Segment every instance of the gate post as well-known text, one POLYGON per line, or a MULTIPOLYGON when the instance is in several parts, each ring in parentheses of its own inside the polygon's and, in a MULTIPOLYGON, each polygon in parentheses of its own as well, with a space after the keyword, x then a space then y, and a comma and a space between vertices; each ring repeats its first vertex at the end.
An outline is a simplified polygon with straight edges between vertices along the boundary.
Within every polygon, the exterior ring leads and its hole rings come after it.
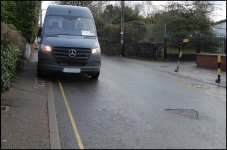
POLYGON ((196 33, 196 54, 201 52, 201 44, 200 33, 196 33))
MULTIPOLYGON (((196 32, 196 35, 195 35, 196 37, 195 37, 195 46, 196 48, 195 48, 195 53, 196 53, 196 55, 199 54, 201 52, 201 39, 200 39, 200 33, 199 32, 196 32)), ((196 58, 196 64, 199 64, 197 63, 197 58, 196 58)), ((197 57, 197 56, 196 57, 197 57)))
POLYGON ((226 54, 226 38, 224 38, 224 54, 226 54))

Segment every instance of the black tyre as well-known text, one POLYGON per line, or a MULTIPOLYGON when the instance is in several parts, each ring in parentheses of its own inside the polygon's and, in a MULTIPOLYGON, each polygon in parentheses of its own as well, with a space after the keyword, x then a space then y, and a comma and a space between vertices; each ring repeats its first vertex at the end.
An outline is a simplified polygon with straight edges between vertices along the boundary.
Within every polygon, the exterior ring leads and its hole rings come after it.
POLYGON ((37 65, 37 75, 38 77, 42 77, 43 76, 43 72, 37 65))
POLYGON ((98 72, 90 74, 92 80, 97 80, 99 76, 100 72, 98 72))

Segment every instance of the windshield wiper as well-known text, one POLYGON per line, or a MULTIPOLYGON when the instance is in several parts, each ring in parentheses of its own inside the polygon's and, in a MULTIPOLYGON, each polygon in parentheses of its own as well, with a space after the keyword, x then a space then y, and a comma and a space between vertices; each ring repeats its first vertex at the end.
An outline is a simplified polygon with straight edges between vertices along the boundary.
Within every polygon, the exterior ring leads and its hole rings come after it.
POLYGON ((78 36, 91 37, 98 37, 94 35, 77 35, 69 34, 65 34, 61 33, 63 34, 46 34, 46 36, 49 36, 56 37, 60 35, 64 35, 73 36, 78 36))
POLYGON ((58 35, 65 35, 74 36, 76 35, 68 34, 55 34, 58 35))
POLYGON ((59 36, 58 35, 54 34, 46 34, 46 36, 55 37, 59 36))
POLYGON ((60 35, 65 35, 74 36, 76 35, 68 34, 46 34, 46 36, 52 36, 56 37, 60 35))
POLYGON ((85 37, 97 37, 94 35, 82 35, 85 37))

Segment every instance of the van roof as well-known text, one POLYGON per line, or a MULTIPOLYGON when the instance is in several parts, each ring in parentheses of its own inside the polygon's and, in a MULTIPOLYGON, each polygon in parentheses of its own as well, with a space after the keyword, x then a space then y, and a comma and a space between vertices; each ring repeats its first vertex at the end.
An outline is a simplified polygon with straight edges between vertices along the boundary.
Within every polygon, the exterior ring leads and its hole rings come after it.
POLYGON ((93 18, 91 11, 86 7, 75 6, 69 5, 49 5, 47 10, 46 15, 68 15, 77 16, 86 17, 93 18))

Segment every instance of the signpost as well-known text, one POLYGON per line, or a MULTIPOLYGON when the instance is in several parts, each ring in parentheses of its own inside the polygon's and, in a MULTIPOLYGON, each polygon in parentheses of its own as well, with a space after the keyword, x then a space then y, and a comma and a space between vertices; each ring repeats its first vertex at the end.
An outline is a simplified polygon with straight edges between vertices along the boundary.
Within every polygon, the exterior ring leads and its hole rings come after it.
POLYGON ((179 67, 181 62, 181 58, 183 53, 181 49, 182 45, 188 43, 189 41, 190 40, 186 38, 182 39, 181 37, 179 37, 178 42, 179 50, 179 54, 177 68, 176 67, 175 72, 178 72, 179 71, 179 67))

